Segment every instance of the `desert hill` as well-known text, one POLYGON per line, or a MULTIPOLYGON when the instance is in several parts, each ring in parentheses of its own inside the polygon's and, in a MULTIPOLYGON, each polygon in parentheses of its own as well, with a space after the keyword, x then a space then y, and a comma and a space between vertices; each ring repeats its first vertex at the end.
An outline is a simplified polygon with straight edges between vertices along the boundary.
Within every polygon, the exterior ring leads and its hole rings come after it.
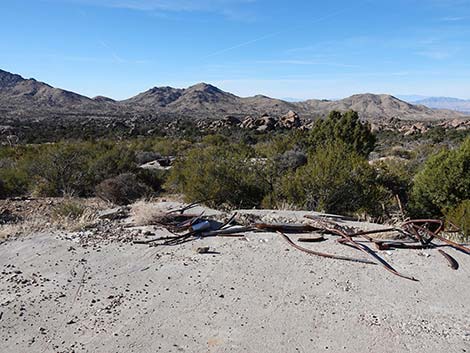
POLYGON ((424 120, 429 121, 458 118, 466 115, 455 111, 431 109, 423 105, 410 104, 390 95, 358 94, 344 99, 332 101, 313 99, 301 102, 289 102, 261 95, 250 97, 240 97, 206 83, 200 83, 187 88, 155 87, 123 101, 115 101, 110 98, 99 96, 92 99, 88 97, 69 91, 53 87, 45 83, 0 70, 0 119, 7 117, 33 118, 37 117, 90 115, 114 117, 146 115, 155 116, 172 116, 186 118, 199 118, 217 119, 229 115, 242 117, 249 115, 255 116, 264 115, 280 116, 294 110, 303 118, 312 119, 323 116, 334 110, 344 111, 352 109, 358 112, 362 118, 372 121, 382 121, 394 118, 405 120, 424 120))

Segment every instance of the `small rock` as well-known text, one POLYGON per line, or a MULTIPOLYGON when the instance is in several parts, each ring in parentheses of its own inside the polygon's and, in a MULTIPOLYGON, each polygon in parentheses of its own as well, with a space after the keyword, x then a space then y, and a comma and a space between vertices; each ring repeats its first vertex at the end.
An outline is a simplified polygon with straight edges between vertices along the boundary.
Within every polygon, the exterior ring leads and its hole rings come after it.
POLYGON ((210 249, 210 247, 201 247, 197 248, 196 252, 200 254, 204 254, 209 253, 210 249))
POLYGON ((99 212, 98 217, 101 219, 115 220, 127 217, 129 212, 129 208, 127 207, 116 207, 118 208, 109 209, 99 212))

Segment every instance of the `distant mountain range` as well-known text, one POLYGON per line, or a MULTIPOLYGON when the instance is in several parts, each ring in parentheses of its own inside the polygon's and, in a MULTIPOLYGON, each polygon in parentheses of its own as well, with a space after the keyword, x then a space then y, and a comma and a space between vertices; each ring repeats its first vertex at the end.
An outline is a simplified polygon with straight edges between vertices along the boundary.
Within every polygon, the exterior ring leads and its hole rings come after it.
POLYGON ((457 111, 470 114, 470 100, 466 100, 462 99, 447 97, 431 97, 414 102, 414 104, 421 104, 431 108, 438 109, 445 109, 457 111))
POLYGON ((166 87, 155 87, 123 101, 116 101, 102 96, 91 98, 72 92, 56 88, 33 79, 25 79, 21 76, 0 70, 0 123, 4 117, 33 118, 76 116, 119 117, 145 115, 216 119, 229 115, 240 116, 265 114, 279 116, 295 110, 303 118, 314 118, 325 115, 332 110, 346 111, 351 109, 357 111, 362 118, 374 121, 395 118, 406 120, 428 120, 451 119, 461 117, 465 114, 449 110, 440 110, 432 109, 422 104, 411 104, 389 95, 359 94, 344 99, 332 101, 315 99, 298 102, 290 102, 260 95, 244 98, 221 90, 209 84, 201 83, 185 89, 166 87))

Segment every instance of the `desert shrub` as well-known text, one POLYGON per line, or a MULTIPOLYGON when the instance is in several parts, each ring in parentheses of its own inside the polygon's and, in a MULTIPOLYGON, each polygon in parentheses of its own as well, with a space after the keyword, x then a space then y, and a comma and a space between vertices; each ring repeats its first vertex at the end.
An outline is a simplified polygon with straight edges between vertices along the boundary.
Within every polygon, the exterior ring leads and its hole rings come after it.
POLYGON ((67 218, 75 220, 79 219, 84 213, 86 208, 83 204, 73 200, 65 200, 65 201, 55 206, 53 210, 52 215, 54 219, 67 218))
POLYGON ((166 181, 168 177, 168 171, 155 169, 139 169, 135 173, 139 181, 151 188, 153 192, 158 192, 162 190, 163 186, 166 181))
POLYGON ((7 192, 7 191, 4 185, 4 183, 0 178, 0 199, 6 198, 8 193, 7 192))
POLYGON ((447 129, 440 126, 433 126, 427 131, 423 134, 422 139, 429 139, 433 143, 437 144, 438 143, 443 143, 453 145, 461 143, 468 135, 468 132, 464 130, 452 129, 447 129))
POLYGON ((122 174, 137 171, 137 166, 135 160, 135 152, 125 146, 121 146, 114 144, 109 145, 104 143, 103 145, 93 146, 85 146, 83 153, 88 154, 87 150, 90 150, 90 157, 87 163, 87 170, 91 186, 97 185, 103 180, 122 174))
POLYGON ((272 136, 267 134, 262 136, 269 137, 264 140, 257 143, 254 147, 257 154, 264 157, 270 158, 274 158, 287 152, 288 151, 302 151, 308 143, 306 141, 307 132, 303 131, 295 130, 291 131, 272 136))
POLYGON ((383 196, 383 190, 376 184, 376 173, 366 160, 355 151, 351 151, 348 145, 339 143, 319 148, 309 156, 308 163, 283 177, 275 193, 286 201, 311 210, 339 213, 347 213, 364 211, 374 214, 378 212, 380 208, 379 202, 383 196))
POLYGON ((80 146, 69 144, 49 145, 36 156, 32 157, 27 164, 28 173, 37 181, 33 187, 33 193, 40 196, 84 195, 86 192, 89 180, 87 164, 88 157, 80 146))
POLYGON ((459 227, 462 231, 463 241, 470 241, 470 200, 463 200, 459 205, 446 211, 446 220, 450 222, 459 227))
POLYGON ((104 180, 96 187, 96 195, 102 199, 118 205, 124 205, 129 204, 141 198, 149 196, 152 191, 148 186, 139 181, 135 175, 127 172, 126 174, 122 174, 115 177, 104 180))
POLYGON ((151 162, 160 158, 161 158, 161 154, 151 151, 137 151, 135 155, 135 159, 137 163, 137 164, 142 165, 151 162))
POLYGON ((222 146, 227 144, 229 143, 229 139, 227 137, 220 134, 210 134, 212 135, 207 135, 202 138, 202 143, 206 145, 222 146))
POLYGON ((209 205, 214 206, 225 204, 236 207, 251 207, 258 206, 263 198, 266 191, 258 172, 264 167, 258 160, 251 160, 254 151, 244 146, 238 145, 227 145, 225 146, 210 146, 203 148, 196 148, 190 151, 185 158, 176 162, 169 175, 168 187, 183 193, 189 201, 206 200, 209 205))
POLYGON ((291 170, 295 170, 300 167, 306 164, 308 160, 306 155, 302 152, 290 150, 282 154, 275 157, 273 162, 276 164, 279 171, 283 172, 291 170))
POLYGON ((263 183, 267 192, 262 201, 261 205, 263 208, 284 209, 288 204, 289 208, 296 207, 294 204, 286 202, 278 195, 279 185, 282 177, 288 173, 292 173, 300 167, 306 164, 308 160, 306 154, 296 151, 290 150, 267 159, 263 164, 263 168, 258 171, 259 178, 263 183))
POLYGON ((134 152, 128 148, 114 143, 105 142, 95 143, 76 143, 71 142, 46 145, 35 147, 23 154, 19 160, 17 170, 25 173, 28 178, 30 188, 34 195, 52 197, 65 195, 88 196, 93 195, 95 186, 104 180, 128 172, 133 172, 137 169, 134 152))
POLYGON ((361 122, 357 113, 353 111, 349 111, 343 114, 337 111, 332 111, 325 120, 320 119, 316 121, 307 139, 308 144, 314 149, 317 149, 319 146, 330 143, 341 142, 349 146, 359 154, 366 156, 373 150, 376 142, 376 137, 371 131, 370 124, 361 122))
POLYGON ((445 149, 429 158, 422 169, 415 177, 411 196, 412 200, 412 213, 418 216, 440 216, 447 210, 454 207, 462 202, 463 200, 470 199, 470 137, 463 142, 459 148, 452 150, 445 149))
POLYGON ((192 147, 192 143, 186 140, 173 138, 158 138, 152 143, 151 150, 161 154, 163 156, 174 156, 178 155, 192 147))
POLYGON ((377 179, 378 183, 388 190, 389 190, 392 195, 398 195, 401 201, 406 204, 408 200, 412 185, 413 176, 408 166, 409 162, 400 158, 390 158, 388 159, 382 160, 374 164, 374 166, 377 172, 377 179))
POLYGON ((412 152, 400 146, 395 146, 391 148, 390 152, 390 156, 391 156, 397 157, 405 159, 409 159, 413 158, 412 152))
POLYGON ((17 167, 17 164, 4 168, 0 168, 0 199, 3 198, 18 196, 22 195, 27 192, 29 183, 27 173, 22 169, 17 167))

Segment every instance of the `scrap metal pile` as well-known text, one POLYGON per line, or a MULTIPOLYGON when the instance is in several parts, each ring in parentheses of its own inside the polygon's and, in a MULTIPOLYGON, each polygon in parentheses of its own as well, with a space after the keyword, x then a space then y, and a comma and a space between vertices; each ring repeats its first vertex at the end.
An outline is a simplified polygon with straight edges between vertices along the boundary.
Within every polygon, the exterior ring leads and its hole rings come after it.
POLYGON ((208 237, 243 237, 246 232, 274 232, 278 234, 292 247, 308 254, 328 258, 374 265, 381 265, 386 270, 397 276, 414 281, 418 281, 414 277, 402 274, 396 270, 375 251, 370 245, 379 250, 408 249, 436 249, 445 258, 452 269, 457 270, 459 265, 455 258, 440 248, 444 247, 453 249, 470 255, 470 248, 450 240, 440 235, 444 232, 453 233, 460 231, 452 223, 447 230, 443 221, 434 219, 424 219, 410 220, 404 223, 399 227, 394 227, 363 231, 342 225, 327 216, 304 215, 307 223, 297 224, 275 224, 254 222, 247 225, 236 224, 237 213, 233 214, 226 222, 220 222, 204 216, 204 212, 200 214, 184 213, 188 210, 195 207, 198 203, 193 203, 183 208, 170 211, 155 221, 155 225, 163 226, 174 235, 170 236, 139 240, 134 240, 134 244, 148 244, 154 246, 171 246, 178 245, 198 239, 208 237), (357 258, 320 252, 302 246, 297 243, 312 243, 326 241, 324 234, 338 236, 337 243, 349 246, 366 254, 370 259, 357 258), (390 240, 373 238, 372 234, 396 232, 400 235, 399 239, 390 240), (300 238, 295 242, 286 234, 317 233, 317 236, 300 238), (440 243, 433 242, 436 238, 440 243))

